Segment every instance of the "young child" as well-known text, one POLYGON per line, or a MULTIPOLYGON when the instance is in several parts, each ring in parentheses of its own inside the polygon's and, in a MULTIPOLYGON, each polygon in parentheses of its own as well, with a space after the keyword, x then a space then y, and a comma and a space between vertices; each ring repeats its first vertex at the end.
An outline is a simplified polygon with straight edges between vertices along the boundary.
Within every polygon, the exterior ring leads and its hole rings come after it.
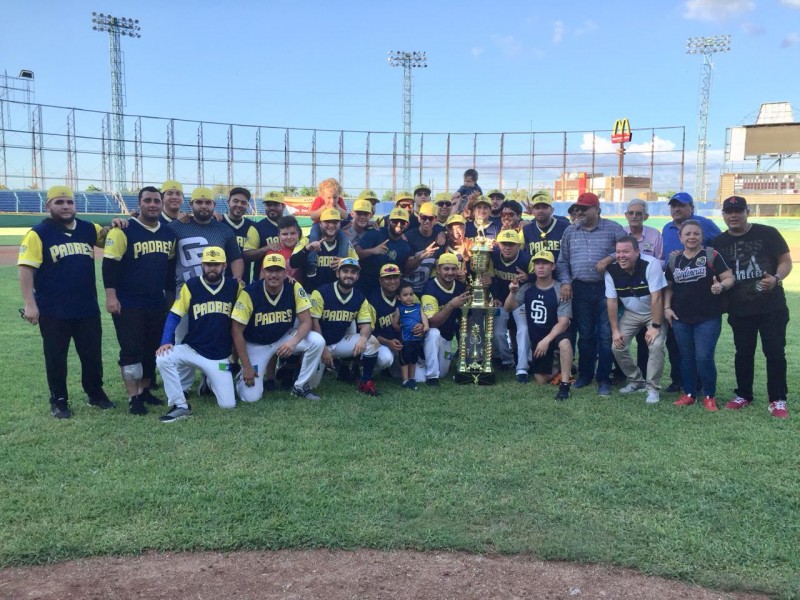
MULTIPOLYGON (((309 242, 320 241, 322 237, 320 230, 319 220, 324 209, 333 208, 340 212, 342 219, 342 225, 347 224, 349 217, 344 200, 341 196, 342 189, 338 181, 332 177, 322 181, 318 186, 318 197, 313 201, 309 215, 313 222, 309 235, 309 242)), ((306 272, 309 276, 316 272, 317 252, 310 252, 306 272)), ((348 246, 346 235, 340 229, 336 239, 339 248, 345 251, 348 246)))
POLYGON ((467 169, 464 173, 463 180, 463 184, 458 190, 453 199, 455 204, 451 214, 461 213, 465 209, 470 198, 473 194, 482 195, 483 193, 481 187, 477 184, 478 176, 477 170, 473 169, 467 169))
POLYGON ((286 272, 287 276, 299 281, 302 286, 302 270, 295 268, 289 266, 290 259, 295 247, 302 236, 302 231, 295 217, 290 215, 279 218, 277 224, 279 231, 279 248, 268 250, 266 254, 281 254, 286 261, 286 272))
POLYGON ((408 282, 402 282, 398 290, 398 296, 400 303, 393 314, 392 325, 395 330, 401 332, 402 344, 400 355, 401 375, 403 380, 402 387, 416 391, 417 387, 414 379, 416 362, 420 359, 423 340, 429 329, 428 319, 421 309, 421 305, 416 299, 412 284, 408 282))

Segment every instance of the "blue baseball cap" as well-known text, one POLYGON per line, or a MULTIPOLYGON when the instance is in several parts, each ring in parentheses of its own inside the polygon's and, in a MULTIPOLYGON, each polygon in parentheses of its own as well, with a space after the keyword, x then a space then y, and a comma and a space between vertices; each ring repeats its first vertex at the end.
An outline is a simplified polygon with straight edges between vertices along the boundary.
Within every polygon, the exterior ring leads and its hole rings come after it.
POLYGON ((351 267, 360 270, 360 265, 358 260, 350 257, 346 257, 339 262, 338 269, 345 267, 351 267))
POLYGON ((673 202, 677 202, 683 204, 687 204, 693 207, 694 205, 692 196, 688 193, 684 192, 680 192, 673 195, 670 199, 668 204, 672 204, 673 202))

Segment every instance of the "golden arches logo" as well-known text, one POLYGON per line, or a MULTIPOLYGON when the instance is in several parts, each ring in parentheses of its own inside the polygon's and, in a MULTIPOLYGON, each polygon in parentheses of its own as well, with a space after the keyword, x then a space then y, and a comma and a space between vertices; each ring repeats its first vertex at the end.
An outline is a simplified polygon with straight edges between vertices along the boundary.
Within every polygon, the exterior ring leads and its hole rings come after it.
POLYGON ((622 119, 617 119, 615 122, 611 138, 612 143, 623 143, 630 142, 632 138, 632 133, 628 117, 622 119))

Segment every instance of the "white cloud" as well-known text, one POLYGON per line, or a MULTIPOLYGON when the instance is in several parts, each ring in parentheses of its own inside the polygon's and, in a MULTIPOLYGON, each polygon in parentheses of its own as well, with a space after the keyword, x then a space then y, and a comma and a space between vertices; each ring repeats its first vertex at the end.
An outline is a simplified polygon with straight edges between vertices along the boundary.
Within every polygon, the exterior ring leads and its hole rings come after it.
POLYGON ((562 40, 564 36, 564 26, 563 22, 559 20, 554 23, 553 28, 553 44, 559 44, 562 40))
POLYGON ((788 6, 792 8, 800 8, 800 0, 780 0, 782 5, 788 6))
POLYGON ((492 36, 491 39, 494 44, 498 47, 505 56, 510 57, 518 55, 522 49, 522 45, 521 42, 517 41, 514 36, 509 35, 507 36, 492 36))
POLYGON ((749 35, 754 36, 762 35, 765 31, 764 27, 756 23, 748 22, 744 22, 741 27, 744 32, 749 35))
POLYGON ((471 48, 471 53, 473 57, 477 57, 481 55, 484 51, 484 47, 475 47, 471 48))
POLYGON ((587 20, 573 32, 575 36, 581 36, 596 30, 598 29, 598 25, 594 22, 590 20, 587 20))
MULTIPOLYGON (((651 148, 658 152, 663 151, 672 151, 677 147, 674 142, 655 136, 653 140, 648 140, 643 143, 630 143, 626 145, 626 151, 633 153, 651 152, 651 148)), ((619 145, 611 142, 610 138, 606 138, 588 133, 584 133, 581 145, 581 150, 586 151, 591 151, 593 147, 593 136, 594 138, 594 151, 597 153, 612 153, 617 151, 619 145)))
MULTIPOLYGON (((685 5, 684 18, 689 19, 715 21, 724 20, 741 13, 750 11, 754 9, 756 5, 755 0, 686 0, 685 5)), ((791 2, 798 2, 798 0, 787 0, 791 2)))
POLYGON ((797 32, 793 32, 786 35, 783 40, 780 47, 784 49, 794 46, 800 42, 800 36, 797 32))

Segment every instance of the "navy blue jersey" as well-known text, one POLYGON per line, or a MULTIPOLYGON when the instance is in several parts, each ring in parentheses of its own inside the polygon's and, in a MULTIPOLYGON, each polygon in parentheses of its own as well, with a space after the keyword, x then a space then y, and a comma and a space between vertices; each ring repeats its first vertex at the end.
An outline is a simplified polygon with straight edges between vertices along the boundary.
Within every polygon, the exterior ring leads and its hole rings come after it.
MULTIPOLYGON (((237 244, 243 256, 245 249, 257 249, 259 246, 252 247, 256 242, 259 236, 255 223, 249 219, 244 217, 238 224, 231 220, 226 213, 221 222, 232 230, 235 236, 237 244)), ((247 284, 251 282, 250 264, 246 262, 244 266, 242 278, 243 282, 247 284)), ((226 276, 231 277, 233 276, 229 263, 226 272, 226 276)), ((260 272, 260 265, 255 265, 257 272, 260 272)), ((252 279, 259 279, 257 275, 252 279)))
MULTIPOLYGON (((313 276, 306 272, 303 280, 304 286, 309 293, 326 284, 335 282, 337 278, 336 272, 332 266, 337 259, 343 257, 349 257, 358 260, 358 256, 350 243, 346 242, 346 248, 341 247, 339 241, 330 242, 323 240, 317 254, 316 269, 313 276)), ((305 269, 309 253, 304 249, 310 240, 306 237, 301 239, 296 245, 290 258, 290 266, 299 269, 305 269)))
POLYGON ((163 225, 164 225, 168 226, 174 219, 170 217, 165 213, 162 210, 162 212, 159 216, 159 222, 163 225))
POLYGON ((34 268, 34 297, 40 314, 61 319, 72 319, 83 318, 99 314, 96 288, 94 248, 98 240, 99 227, 91 222, 75 219, 73 229, 69 229, 60 223, 48 218, 35 226, 25 235, 20 246, 18 264, 34 268))
POLYGON ((566 229, 570 224, 569 220, 562 217, 554 217, 550 224, 541 230, 535 220, 527 224, 522 228, 522 232, 524 241, 524 249, 532 256, 539 251, 546 250, 552 252, 557 264, 561 246, 561 240, 566 229))
POLYGON ((491 254, 493 282, 492 287, 492 294, 494 299, 504 302, 509 292, 509 284, 518 274, 517 269, 521 269, 523 273, 527 273, 530 260, 530 255, 523 250, 520 250, 515 258, 508 262, 501 256, 499 247, 495 247, 491 254))
MULTIPOLYGON (((426 316, 430 320, 432 316, 439 312, 440 308, 455 297, 461 295, 465 290, 465 286, 460 282, 454 281, 451 288, 445 289, 435 278, 428 281, 424 287, 421 300, 424 312, 426 316)), ((438 326, 440 332, 443 339, 450 340, 456 335, 461 317, 461 309, 453 309, 447 320, 438 326)))
POLYGON ((524 294, 524 304, 529 336, 532 341, 538 341, 547 336, 557 323, 560 316, 570 316, 571 303, 560 303, 560 285, 556 282, 551 288, 541 289, 534 284, 528 284, 519 290, 524 294))
POLYGON ((373 334, 388 339, 400 339, 399 332, 395 331, 392 325, 392 317, 395 310, 398 305, 397 298, 388 299, 384 294, 382 289, 377 288, 368 296, 368 301, 372 311, 373 319, 373 334))
POLYGON ((352 289, 348 295, 342 295, 336 283, 324 285, 312 293, 312 304, 311 313, 312 317, 318 320, 322 335, 327 345, 333 345, 342 340, 353 321, 358 324, 371 323, 372 317, 368 304, 362 292, 356 288, 352 289))
POLYGON ((279 229, 276 222, 271 221, 268 217, 265 217, 255 224, 256 230, 259 236, 260 243, 260 247, 268 246, 279 243, 279 229))
MULTIPOLYGON (((490 220, 484 229, 484 236, 488 239, 495 239, 497 235, 501 230, 501 224, 498 222, 493 222, 490 220)), ((478 231, 474 221, 469 221, 466 226, 465 231, 465 238, 472 239, 476 237, 478 231)))
POLYGON ((240 289, 239 281, 224 277, 214 289, 201 277, 190 278, 181 289, 180 294, 171 311, 181 317, 188 314, 188 332, 183 341, 200 355, 211 360, 221 360, 229 356, 232 350, 231 321, 231 313, 240 289))
MULTIPOLYGON (((422 259, 420 265, 410 273, 405 274, 405 279, 409 281, 412 285, 416 294, 421 294, 424 285, 431 277, 435 267, 436 257, 431 256, 422 259)), ((423 236, 418 229, 406 233, 406 237, 410 245, 413 254, 423 251, 431 244, 435 242, 439 234, 446 229, 437 223, 433 228, 433 233, 429 236, 423 236)))
POLYGON ((118 300, 123 308, 154 308, 163 306, 166 279, 169 268, 169 260, 174 256, 175 234, 171 228, 160 223, 153 229, 143 225, 137 218, 132 218, 125 229, 113 229, 108 233, 105 244, 104 259, 119 261, 119 275, 114 286, 118 300))
POLYGON ((240 293, 232 313, 232 319, 246 326, 243 333, 245 341, 255 344, 268 345, 277 341, 292 329, 298 313, 309 310, 311 306, 310 299, 300 284, 286 279, 280 292, 274 296, 267 291, 262 280, 258 280, 248 286, 240 293))
POLYGON ((403 272, 409 258, 413 253, 410 244, 401 237, 395 240, 390 239, 389 234, 385 227, 378 230, 367 231, 359 243, 359 247, 363 249, 371 249, 388 240, 388 251, 383 254, 376 254, 360 259, 361 271, 358 284, 361 289, 366 289, 377 284, 381 267, 387 264, 396 264, 403 272))

